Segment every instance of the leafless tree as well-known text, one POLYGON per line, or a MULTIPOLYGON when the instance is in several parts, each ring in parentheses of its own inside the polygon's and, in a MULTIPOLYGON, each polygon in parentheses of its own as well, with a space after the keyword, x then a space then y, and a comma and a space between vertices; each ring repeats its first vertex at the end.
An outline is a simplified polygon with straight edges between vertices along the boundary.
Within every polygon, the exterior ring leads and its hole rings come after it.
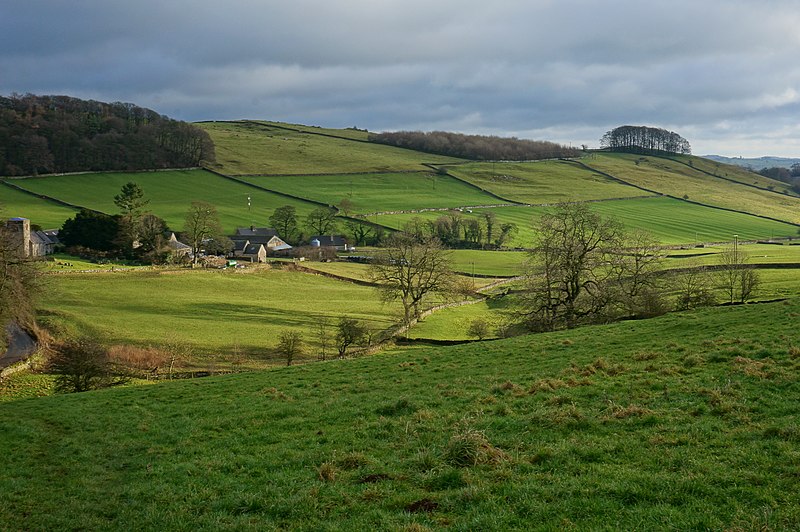
POLYGON ((306 218, 306 225, 313 235, 327 235, 335 231, 335 212, 331 209, 324 207, 319 207, 309 212, 306 218))
POLYGON ((408 329, 413 319, 419 318, 422 303, 429 297, 435 294, 446 296, 452 292, 455 282, 455 276, 451 267, 450 255, 436 239, 430 238, 420 241, 404 233, 397 233, 388 238, 387 248, 377 255, 371 265, 370 272, 371 279, 380 285, 380 290, 384 301, 400 301, 403 307, 403 322, 408 329))
POLYGON ((277 347, 278 352, 286 358, 287 366, 290 366, 296 357, 302 354, 304 350, 304 343, 301 333, 297 331, 284 331, 279 335, 279 339, 277 347))
POLYGON ((621 248, 617 253, 612 255, 612 270, 617 279, 614 284, 616 305, 625 316, 650 317, 667 312, 667 305, 663 297, 663 277, 658 275, 662 255, 658 243, 650 233, 640 230, 622 233, 620 242, 621 248))
POLYGON ((211 241, 220 241, 225 239, 217 211, 215 206, 209 203, 201 201, 193 201, 186 215, 184 226, 184 235, 192 248, 193 258, 193 262, 197 264, 199 257, 199 253, 203 249, 204 243, 211 241))
POLYGON ((597 318, 609 303, 615 256, 621 248, 622 229, 619 223, 594 213, 585 204, 563 203, 540 218, 537 229, 537 238, 526 269, 526 290, 521 300, 522 304, 521 315, 531 328, 550 330, 563 326, 571 328, 582 322, 597 318))
POLYGON ((720 268, 717 273, 718 283, 730 303, 738 302, 743 303, 750 299, 760 284, 760 279, 758 273, 752 266, 747 264, 750 258, 747 252, 740 250, 737 241, 733 246, 720 253, 719 258, 720 268))
POLYGON ((367 330, 365 326, 357 320, 351 318, 341 317, 337 325, 337 329, 336 342, 339 358, 345 358, 348 347, 354 344, 361 342, 367 334, 367 330))

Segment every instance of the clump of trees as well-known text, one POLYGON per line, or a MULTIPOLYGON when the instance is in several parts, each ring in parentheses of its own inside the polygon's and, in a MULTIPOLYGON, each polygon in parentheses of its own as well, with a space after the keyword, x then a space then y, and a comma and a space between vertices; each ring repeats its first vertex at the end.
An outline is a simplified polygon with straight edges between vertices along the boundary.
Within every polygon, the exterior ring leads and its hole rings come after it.
POLYGON ((536 230, 537 237, 524 274, 525 286, 519 297, 517 315, 529 329, 543 331, 574 327, 582 324, 604 322, 625 318, 644 318, 666 313, 670 307, 668 294, 675 295, 675 308, 687 309, 714 304, 716 300, 714 289, 723 292, 730 303, 745 303, 753 296, 759 284, 758 272, 747 264, 747 255, 736 245, 720 254, 718 263, 712 270, 697 265, 671 275, 661 270, 658 244, 646 233, 625 231, 618 221, 600 216, 584 204, 561 204, 541 217, 536 230))
POLYGON ((691 154, 691 147, 688 141, 676 133, 663 129, 644 126, 637 126, 623 125, 605 133, 600 140, 601 148, 611 151, 642 153, 646 154, 652 153, 691 154))
POLYGON ((174 120, 150 110, 128 103, 106 103, 63 96, 40 96, 28 94, 0 98, 0 175, 37 175, 41 173, 113 170, 135 170, 197 166, 215 160, 213 142, 205 131, 189 123, 174 120))
POLYGON ((517 226, 511 222, 498 223, 495 214, 488 210, 477 216, 465 216, 460 210, 451 210, 433 220, 424 220, 418 217, 411 219, 403 228, 403 232, 420 241, 431 238, 435 238, 445 246, 452 248, 473 248, 494 249, 502 247, 509 243, 517 232, 517 226))
POLYGON ((471 135, 439 131, 430 132, 412 131, 369 133, 369 141, 424 152, 475 160, 502 160, 517 161, 572 157, 578 156, 581 150, 547 141, 537 141, 493 136, 471 135))

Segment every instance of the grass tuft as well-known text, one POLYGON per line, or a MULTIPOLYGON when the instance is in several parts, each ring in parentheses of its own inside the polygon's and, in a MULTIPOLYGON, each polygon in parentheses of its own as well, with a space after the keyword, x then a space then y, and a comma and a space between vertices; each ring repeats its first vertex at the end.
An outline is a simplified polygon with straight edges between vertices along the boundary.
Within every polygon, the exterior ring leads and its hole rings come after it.
POLYGON ((451 465, 459 467, 473 466, 479 464, 496 464, 508 459, 508 455, 503 451, 491 445, 483 432, 472 429, 467 429, 452 436, 445 451, 445 461, 451 465))

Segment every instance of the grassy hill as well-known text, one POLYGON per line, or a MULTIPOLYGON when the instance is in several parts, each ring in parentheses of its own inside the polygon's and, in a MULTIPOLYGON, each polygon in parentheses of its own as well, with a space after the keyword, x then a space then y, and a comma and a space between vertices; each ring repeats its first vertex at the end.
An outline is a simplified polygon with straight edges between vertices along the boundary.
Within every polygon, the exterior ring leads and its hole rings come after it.
POLYGON ((266 372, 29 400, 0 404, 0 493, 0 529, 136 528, 293 529, 531 529, 795 529, 800 528, 800 505, 796 496, 800 351, 796 324, 800 302, 788 302, 709 309, 646 320, 448 348, 421 349, 345 362, 330 362, 266 372))
POLYGON ((241 179, 265 188, 325 203, 337 204, 346 197, 352 204, 353 213, 367 214, 376 212, 432 208, 453 208, 471 205, 491 205, 500 203, 500 200, 448 175, 440 175, 430 172, 408 172, 404 173, 376 173, 341 175, 285 176, 248 176, 241 179))
MULTIPOLYGON (((673 198, 653 197, 622 200, 615 200, 592 203, 590 207, 605 216, 611 216, 618 219, 628 228, 639 228, 649 231, 663 244, 684 244, 702 242, 732 241, 734 234, 739 234, 741 239, 764 239, 797 235, 798 230, 796 226, 785 223, 734 212, 693 204, 673 198)), ((466 217, 480 217, 484 211, 491 211, 496 215, 498 224, 509 222, 516 224, 518 232, 512 246, 531 247, 534 235, 533 223, 547 207, 506 207, 487 209, 476 209, 469 213, 462 213, 466 217)), ((411 219, 417 217, 427 220, 432 220, 441 216, 441 212, 415 213, 383 215, 374 218, 377 222, 392 228, 400 228, 411 219)))
POLYGON ((605 172, 635 185, 679 198, 687 197, 689 200, 711 205, 779 219, 796 224, 800 223, 800 198, 760 188, 756 188, 714 177, 704 173, 698 172, 687 165, 669 159, 628 154, 612 154, 595 154, 586 164, 595 169, 605 172))
POLYGON ((231 175, 250 174, 268 174, 272 175, 322 173, 386 172, 423 169, 422 163, 434 163, 453 162, 458 159, 420 153, 413 151, 359 141, 343 134, 338 138, 310 133, 308 127, 298 129, 262 122, 243 121, 239 122, 206 122, 197 124, 208 133, 214 142, 216 151, 216 164, 214 168, 231 175))
POLYGON ((76 209, 64 206, 52 201, 49 201, 4 185, 0 184, 0 208, 4 217, 25 217, 44 228, 56 228, 61 226, 64 220, 75 215, 76 209))
POLYGON ((449 172, 464 180, 500 196, 519 203, 540 204, 550 204, 565 201, 579 201, 646 196, 651 194, 618 182, 568 161, 547 161, 515 163, 511 162, 495 163, 471 163, 447 167, 449 172))
MULTIPOLYGON (((22 179, 13 182, 20 187, 37 194, 44 194, 74 204, 108 213, 117 213, 119 208, 114 205, 114 197, 125 183, 133 181, 140 185, 150 202, 147 208, 155 214, 165 219, 172 229, 182 230, 186 213, 192 201, 206 201, 216 206, 225 230, 231 232, 237 227, 254 224, 265 225, 275 208, 289 204, 295 206, 300 217, 318 206, 314 204, 290 198, 233 181, 203 170, 175 171, 162 172, 122 173, 95 173, 22 179), (248 197, 250 197, 252 206, 248 211, 248 197)), ((40 224, 35 212, 27 217, 40 224)), ((64 218, 70 216, 66 212, 64 218)))

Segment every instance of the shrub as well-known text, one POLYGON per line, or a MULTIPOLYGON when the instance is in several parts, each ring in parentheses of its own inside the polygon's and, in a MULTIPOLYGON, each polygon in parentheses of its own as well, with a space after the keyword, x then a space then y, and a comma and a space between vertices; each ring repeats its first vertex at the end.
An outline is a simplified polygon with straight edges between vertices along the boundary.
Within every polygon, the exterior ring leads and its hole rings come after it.
POLYGON ((56 381, 56 390, 62 392, 80 392, 112 386, 127 381, 125 375, 117 375, 106 348, 89 339, 84 338, 65 342, 56 348, 54 353, 50 356, 49 365, 50 371, 57 374, 56 381))

